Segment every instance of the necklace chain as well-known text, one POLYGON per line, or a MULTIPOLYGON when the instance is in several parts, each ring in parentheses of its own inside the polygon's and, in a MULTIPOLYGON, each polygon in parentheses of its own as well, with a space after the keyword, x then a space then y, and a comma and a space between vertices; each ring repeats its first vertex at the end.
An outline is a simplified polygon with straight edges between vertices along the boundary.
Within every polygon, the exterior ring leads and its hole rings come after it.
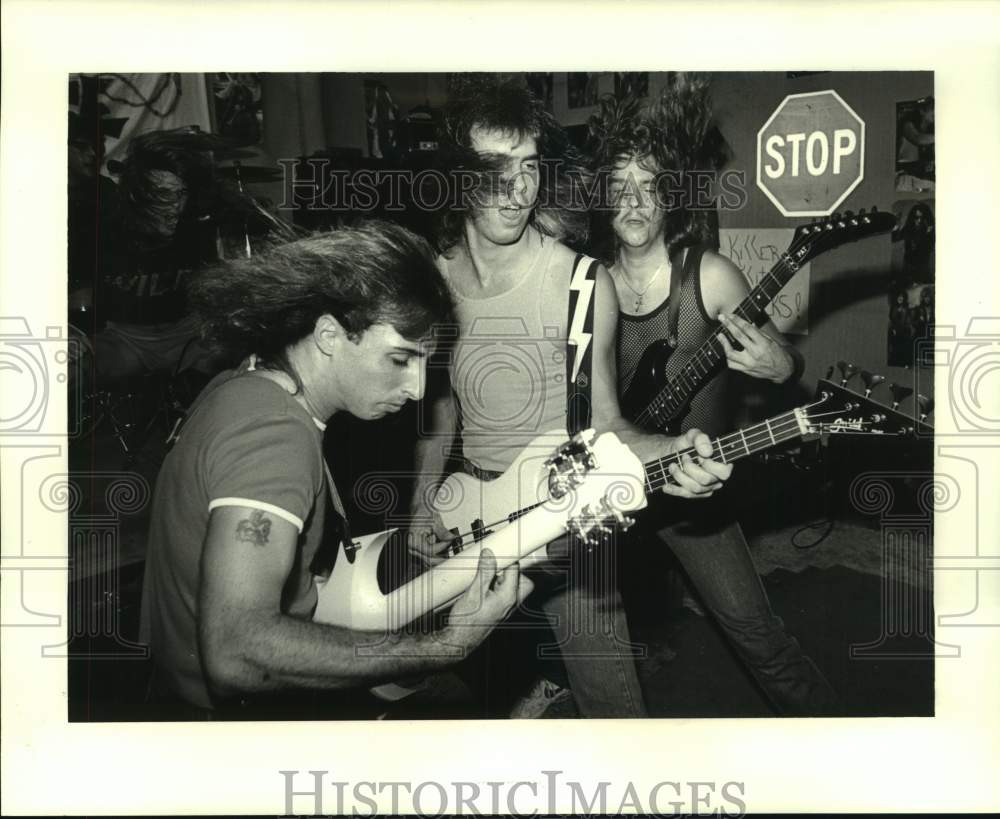
POLYGON ((639 290, 632 286, 628 279, 624 265, 621 265, 621 273, 620 278, 625 284, 636 296, 636 300, 634 310, 639 311, 643 305, 643 298, 659 275, 665 265, 662 263, 654 272, 643 288, 639 290))

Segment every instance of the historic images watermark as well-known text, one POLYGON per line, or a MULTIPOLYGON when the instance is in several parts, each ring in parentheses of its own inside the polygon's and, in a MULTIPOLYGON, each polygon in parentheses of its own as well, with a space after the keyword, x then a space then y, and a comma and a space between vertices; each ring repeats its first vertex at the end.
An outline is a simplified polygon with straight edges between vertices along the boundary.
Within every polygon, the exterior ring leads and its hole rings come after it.
POLYGON ((344 781, 331 777, 329 770, 281 770, 284 816, 352 815, 361 816, 413 814, 420 816, 475 815, 547 816, 559 814, 582 815, 691 815, 743 816, 746 812, 746 787, 743 781, 661 781, 651 784, 599 782, 595 784, 565 778, 563 770, 541 770, 537 778, 514 781, 344 781))
POLYGON ((0 418, 0 462, 18 479, 13 482, 19 515, 11 515, 13 526, 4 542, 2 569, 4 582, 12 584, 5 596, 2 627, 63 627, 63 632, 39 646, 43 657, 82 659, 145 659, 149 650, 124 636, 119 611, 122 519, 143 510, 151 498, 151 488, 144 476, 129 470, 66 470, 61 461, 68 440, 79 439, 101 421, 90 416, 97 404, 92 376, 92 350, 84 337, 50 325, 37 335, 25 317, 1 317, 0 322, 0 374, 4 403, 0 418), (68 623, 38 602, 34 585, 53 571, 66 577, 69 585, 68 623), (29 526, 28 511, 38 518, 68 516, 68 540, 66 548, 38 538, 29 526), (92 647, 88 650, 68 650, 72 640, 92 647), (61 392, 67 399, 65 416, 56 397, 61 392))
POLYGON ((928 471, 885 470, 860 473, 850 485, 850 502, 860 513, 877 516, 881 532, 882 587, 880 594, 880 623, 873 624, 872 639, 850 646, 852 660, 928 657, 939 659, 962 657, 958 627, 1000 627, 1000 551, 990 535, 990 490, 982 476, 1000 449, 1000 404, 995 403, 1000 372, 1000 317, 971 317, 963 333, 955 326, 938 325, 914 344, 914 397, 905 399, 905 409, 921 417, 934 411, 934 432, 916 426, 916 436, 932 436, 935 459, 928 471), (947 607, 935 604, 934 586, 948 581, 947 607), (964 533, 961 541, 939 536, 942 531, 964 533), (935 383, 940 401, 933 400, 935 383))
POLYGON ((567 166, 564 161, 540 159, 532 170, 520 170, 509 174, 502 171, 461 168, 449 169, 338 169, 329 158, 287 159, 277 160, 282 169, 284 196, 278 210, 299 209, 364 214, 377 211, 402 212, 412 207, 424 212, 471 209, 493 195, 516 201, 523 191, 537 191, 539 196, 525 206, 562 209, 581 213, 616 210, 626 201, 635 201, 640 208, 652 203, 665 210, 740 210, 748 200, 745 170, 662 170, 641 183, 630 173, 612 183, 608 168, 582 172, 567 166))

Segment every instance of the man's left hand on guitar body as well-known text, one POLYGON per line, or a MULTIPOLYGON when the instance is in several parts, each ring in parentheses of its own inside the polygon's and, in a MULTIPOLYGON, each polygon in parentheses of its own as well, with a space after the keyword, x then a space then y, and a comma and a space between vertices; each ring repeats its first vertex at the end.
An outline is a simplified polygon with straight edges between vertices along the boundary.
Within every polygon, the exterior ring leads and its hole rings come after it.
POLYGON ((718 338, 724 349, 728 365, 732 369, 756 378, 765 379, 777 384, 785 383, 795 371, 795 362, 789 350, 752 324, 737 316, 728 314, 720 314, 719 318, 725 328, 742 346, 743 350, 736 350, 723 333, 718 338))
POLYGON ((713 450, 710 438, 698 430, 693 428, 682 435, 672 440, 667 452, 678 452, 694 447, 699 457, 694 459, 688 455, 683 455, 681 465, 671 464, 667 469, 677 485, 666 483, 661 490, 666 494, 686 498, 706 498, 712 495, 732 473, 732 465, 712 460, 713 450))

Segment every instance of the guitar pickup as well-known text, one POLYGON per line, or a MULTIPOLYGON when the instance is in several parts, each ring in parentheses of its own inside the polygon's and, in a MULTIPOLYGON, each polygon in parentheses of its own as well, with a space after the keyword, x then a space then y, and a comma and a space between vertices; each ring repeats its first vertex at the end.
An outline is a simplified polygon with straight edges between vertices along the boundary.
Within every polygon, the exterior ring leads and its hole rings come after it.
POLYGON ((458 527, 454 527, 448 530, 453 535, 446 550, 445 550, 448 554, 453 556, 459 554, 464 548, 463 538, 459 532, 458 527))

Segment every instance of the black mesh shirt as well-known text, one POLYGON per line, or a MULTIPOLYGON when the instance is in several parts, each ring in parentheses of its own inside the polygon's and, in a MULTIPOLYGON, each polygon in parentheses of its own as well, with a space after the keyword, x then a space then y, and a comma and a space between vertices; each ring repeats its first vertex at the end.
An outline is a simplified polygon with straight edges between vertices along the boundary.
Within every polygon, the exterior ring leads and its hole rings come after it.
MULTIPOLYGON (((677 331, 678 345, 670 356, 666 370, 667 376, 671 377, 681 370, 710 335, 718 322, 707 315, 702 296, 700 271, 702 255, 710 247, 703 245, 688 249, 684 260, 681 284, 678 295, 680 302, 677 331)), ((629 387, 642 354, 650 344, 668 336, 669 297, 650 312, 642 315, 631 315, 619 312, 617 359, 619 395, 623 394, 629 387)), ((694 427, 713 436, 721 434, 729 428, 727 397, 727 369, 723 361, 715 368, 695 394, 681 421, 680 428, 682 432, 694 427)))

